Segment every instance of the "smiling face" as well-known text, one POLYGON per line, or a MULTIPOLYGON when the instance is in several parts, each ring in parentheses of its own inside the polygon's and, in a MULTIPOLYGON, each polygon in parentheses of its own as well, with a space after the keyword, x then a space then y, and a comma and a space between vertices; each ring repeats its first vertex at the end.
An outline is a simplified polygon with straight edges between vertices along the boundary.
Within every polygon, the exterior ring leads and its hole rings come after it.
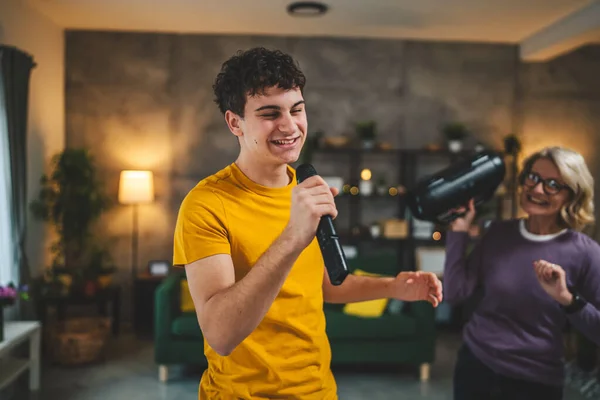
POLYGON ((230 129, 239 139, 242 155, 254 163, 266 166, 268 165, 276 167, 297 161, 306 138, 307 122, 304 100, 300 89, 285 90, 278 87, 266 88, 264 94, 247 97, 243 118, 228 110, 225 116, 230 129))
POLYGON ((558 216, 562 207, 566 204, 570 197, 571 192, 565 184, 555 164, 547 158, 540 158, 533 163, 529 172, 525 176, 521 193, 520 201, 522 209, 531 216, 544 216, 551 217, 558 216))

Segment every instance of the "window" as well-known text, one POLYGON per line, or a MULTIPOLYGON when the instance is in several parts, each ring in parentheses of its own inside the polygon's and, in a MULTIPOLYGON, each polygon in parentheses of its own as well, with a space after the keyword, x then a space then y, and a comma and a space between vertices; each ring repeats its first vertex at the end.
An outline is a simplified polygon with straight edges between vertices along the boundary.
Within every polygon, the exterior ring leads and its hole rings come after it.
POLYGON ((11 180, 9 150, 8 127, 7 125, 3 83, 0 78, 0 285, 5 285, 11 281, 17 284, 18 275, 15 272, 17 268, 15 264, 14 243, 11 204, 12 199, 11 192, 11 180))

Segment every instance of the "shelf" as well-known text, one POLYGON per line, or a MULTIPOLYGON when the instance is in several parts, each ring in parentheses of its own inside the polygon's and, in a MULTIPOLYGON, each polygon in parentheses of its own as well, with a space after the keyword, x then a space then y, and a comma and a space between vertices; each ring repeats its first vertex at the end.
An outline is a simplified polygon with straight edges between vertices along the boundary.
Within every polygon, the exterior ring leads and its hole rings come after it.
POLYGON ((377 237, 375 238, 367 234, 352 234, 346 231, 341 231, 343 232, 338 232, 341 242, 385 242, 394 243, 409 242, 411 238, 393 238, 377 237))
MULTIPOLYGON (((423 148, 396 149, 375 148, 371 149, 359 148, 360 144, 350 144, 346 147, 322 147, 314 149, 315 163, 328 164, 327 175, 342 177, 345 185, 360 187, 361 170, 368 164, 373 163, 374 175, 384 174, 387 182, 398 182, 396 188, 401 191, 392 197, 388 192, 380 196, 377 192, 377 181, 374 181, 372 195, 364 196, 365 191, 359 191, 353 195, 348 192, 339 194, 335 200, 345 211, 335 219, 341 244, 348 247, 353 257, 364 255, 368 257, 384 254, 394 256, 396 264, 404 270, 413 270, 417 264, 417 248, 433 249, 438 248, 444 249, 446 245, 445 227, 433 224, 430 236, 423 238, 412 236, 421 232, 415 227, 409 201, 410 192, 426 174, 431 173, 430 169, 439 164, 450 165, 458 160, 471 157, 478 152, 473 149, 464 149, 457 153, 445 148, 435 150, 423 148), (404 219, 409 222, 408 238, 396 238, 372 237, 370 227, 365 219, 375 219, 376 214, 378 219, 395 218, 404 219), (439 232, 438 241, 432 238, 434 230, 439 232)), ((515 159, 511 157, 509 162, 515 168, 515 159)), ((502 150, 492 149, 500 155, 505 154, 502 150)), ((496 214, 504 211, 497 207, 496 214)))
POLYGON ((4 326, 4 340, 0 342, 0 356, 29 339, 32 334, 41 327, 40 323, 36 321, 5 321, 4 326))
POLYGON ((325 147, 314 149, 315 153, 328 154, 353 155, 368 155, 368 154, 400 156, 444 156, 451 157, 471 155, 476 151, 474 150, 463 150, 459 152, 452 152, 446 149, 435 150, 425 149, 387 149, 377 148, 369 149, 346 147, 325 147))
MULTIPOLYGON (((366 196, 358 194, 359 195, 353 195, 345 193, 346 194, 338 194, 335 198, 336 200, 341 199, 358 199, 365 200, 388 199, 397 200, 407 197, 404 195, 395 195, 393 196, 388 194, 384 195, 375 194, 366 196)), ((350 185, 353 186, 358 186, 356 185, 350 185)))
POLYGON ((345 244, 355 243, 360 242, 364 242, 398 244, 412 244, 416 246, 444 246, 445 244, 444 240, 423 239, 419 238, 410 237, 404 238, 396 238, 374 237, 367 235, 353 235, 343 232, 339 234, 340 240, 345 244))
POLYGON ((424 246, 431 247, 441 247, 445 246, 445 242, 443 238, 439 240, 427 239, 416 238, 412 238, 412 240, 415 246, 424 247, 424 246))
POLYGON ((28 369, 29 365, 29 360, 25 359, 11 358, 5 358, 0 360, 0 390, 4 389, 7 386, 15 380, 23 372, 28 369))
POLYGON ((363 154, 368 154, 395 155, 402 154, 399 150, 395 149, 380 149, 382 148, 367 149, 348 147, 324 147, 320 148, 314 149, 315 153, 330 154, 352 155, 363 154))

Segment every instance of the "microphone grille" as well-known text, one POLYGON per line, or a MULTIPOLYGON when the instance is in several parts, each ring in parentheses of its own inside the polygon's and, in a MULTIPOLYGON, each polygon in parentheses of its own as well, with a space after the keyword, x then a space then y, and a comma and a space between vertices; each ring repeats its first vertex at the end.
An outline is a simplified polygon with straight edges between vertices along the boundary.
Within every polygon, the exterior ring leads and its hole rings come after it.
POLYGON ((306 179, 312 176, 317 175, 317 173, 315 169, 311 164, 307 163, 303 164, 301 164, 296 170, 296 174, 298 183, 302 182, 306 179))

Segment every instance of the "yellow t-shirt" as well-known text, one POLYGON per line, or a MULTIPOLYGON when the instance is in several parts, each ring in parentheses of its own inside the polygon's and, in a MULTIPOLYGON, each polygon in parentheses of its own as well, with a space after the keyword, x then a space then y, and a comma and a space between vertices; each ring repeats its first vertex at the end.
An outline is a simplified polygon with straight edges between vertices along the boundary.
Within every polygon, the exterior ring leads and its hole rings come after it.
MULTIPOLYGON (((207 400, 270 399, 274 398, 320 400, 338 399, 336 384, 330 369, 331 351, 325 328, 322 287, 324 264, 316 238, 301 254, 292 268, 276 299, 259 325, 229 356, 220 356, 204 340, 204 347, 209 366, 201 378, 198 399, 207 400)), ((252 181, 233 163, 217 173, 203 180, 186 196, 180 208, 174 236, 174 265, 184 265, 205 257, 221 253, 230 254, 234 264, 236 281, 242 279, 283 230, 289 219, 292 188, 296 185, 295 171, 289 166, 290 185, 282 188, 267 188, 252 181)))

